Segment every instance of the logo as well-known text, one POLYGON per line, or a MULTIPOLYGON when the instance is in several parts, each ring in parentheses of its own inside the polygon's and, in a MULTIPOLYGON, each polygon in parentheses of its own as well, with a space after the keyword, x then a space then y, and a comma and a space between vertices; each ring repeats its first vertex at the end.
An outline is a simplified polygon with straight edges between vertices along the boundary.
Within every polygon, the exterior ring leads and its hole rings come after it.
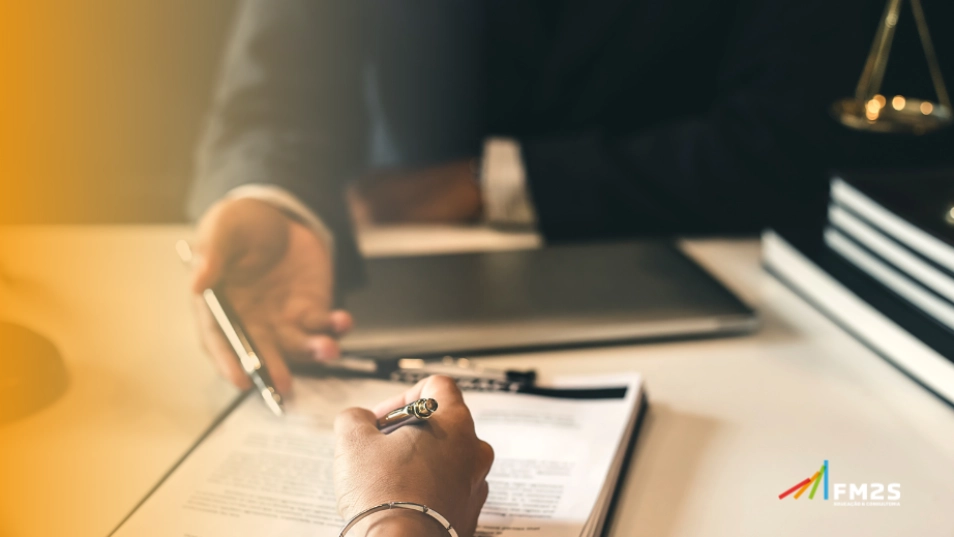
POLYGON ((793 499, 798 500, 811 487, 808 496, 809 501, 814 499, 821 483, 823 483, 822 490, 822 500, 829 500, 829 494, 831 490, 834 506, 859 507, 895 507, 900 506, 901 492, 901 483, 833 483, 829 484, 829 461, 825 460, 820 468, 812 476, 805 479, 778 495, 780 501, 793 494, 793 499))
POLYGON ((805 491, 811 485, 812 489, 807 498, 811 500, 814 498, 820 482, 824 480, 825 485, 823 489, 823 499, 828 501, 829 497, 828 470, 828 460, 825 460, 821 468, 810 477, 805 479, 779 495, 780 501, 794 492, 795 492, 794 499, 799 499, 805 491))

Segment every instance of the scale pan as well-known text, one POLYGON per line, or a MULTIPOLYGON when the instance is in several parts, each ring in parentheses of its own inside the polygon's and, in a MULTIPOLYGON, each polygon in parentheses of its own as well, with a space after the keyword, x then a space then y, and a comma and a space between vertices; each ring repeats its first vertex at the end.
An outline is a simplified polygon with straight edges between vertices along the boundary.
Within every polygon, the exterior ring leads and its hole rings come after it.
POLYGON ((945 106, 925 100, 913 99, 905 99, 898 110, 890 103, 873 111, 868 109, 865 103, 854 98, 846 98, 835 102, 832 106, 832 115, 843 124, 854 129, 871 132, 913 134, 922 135, 947 126, 952 122, 952 111, 945 106))

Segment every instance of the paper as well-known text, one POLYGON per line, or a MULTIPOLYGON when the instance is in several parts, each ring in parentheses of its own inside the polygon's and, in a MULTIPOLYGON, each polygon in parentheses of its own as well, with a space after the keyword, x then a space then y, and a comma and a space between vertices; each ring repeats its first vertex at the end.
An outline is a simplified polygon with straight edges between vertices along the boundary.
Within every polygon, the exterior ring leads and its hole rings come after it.
MULTIPOLYGON (((247 397, 113 535, 120 537, 209 537, 225 535, 237 537, 336 537, 343 523, 337 512, 332 477, 334 440, 332 430, 334 415, 350 406, 372 407, 379 401, 407 389, 407 385, 373 380, 295 379, 295 397, 287 403, 287 416, 277 419, 255 397, 247 397)), ((606 482, 634 416, 637 389, 629 389, 625 399, 574 400, 503 393, 465 393, 465 399, 474 416, 478 435, 495 447, 496 459, 488 480, 491 492, 480 518, 477 535, 509 537, 515 535, 579 536, 595 527, 589 517, 606 502, 606 482)), ((618 377, 607 385, 638 384, 638 377, 618 377)))

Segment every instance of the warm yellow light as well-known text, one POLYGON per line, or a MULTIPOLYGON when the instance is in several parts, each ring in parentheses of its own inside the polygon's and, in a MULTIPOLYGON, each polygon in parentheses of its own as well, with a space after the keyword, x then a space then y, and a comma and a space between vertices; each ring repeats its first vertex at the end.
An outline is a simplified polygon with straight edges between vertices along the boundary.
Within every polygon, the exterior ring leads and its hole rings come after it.
POLYGON ((878 104, 880 107, 884 107, 886 104, 886 98, 882 95, 880 94, 876 94, 873 98, 878 104))
POLYGON ((906 99, 900 95, 896 95, 898 96, 893 97, 892 102, 891 100, 892 107, 896 110, 900 111, 904 108, 906 103, 906 99))
POLYGON ((873 121, 877 120, 879 115, 879 111, 877 110, 871 111, 873 110, 867 110, 865 114, 868 120, 873 121))
POLYGON ((922 114, 927 115, 931 114, 933 110, 933 104, 929 102, 925 101, 920 104, 920 110, 922 114))
POLYGON ((866 103, 866 112, 870 114, 878 114, 882 106, 877 100, 873 98, 866 103))

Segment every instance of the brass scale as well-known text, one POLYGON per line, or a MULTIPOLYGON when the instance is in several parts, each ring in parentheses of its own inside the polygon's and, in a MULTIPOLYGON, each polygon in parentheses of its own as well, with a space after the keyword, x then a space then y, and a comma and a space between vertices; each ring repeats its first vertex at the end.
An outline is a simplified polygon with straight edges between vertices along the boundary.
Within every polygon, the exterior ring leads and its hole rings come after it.
POLYGON ((834 103, 831 111, 835 118, 848 127, 864 131, 921 135, 948 126, 952 120, 952 109, 933 46, 920 0, 909 0, 938 101, 934 102, 895 95, 889 101, 880 91, 903 0, 889 0, 887 4, 853 97, 847 97, 834 103))

